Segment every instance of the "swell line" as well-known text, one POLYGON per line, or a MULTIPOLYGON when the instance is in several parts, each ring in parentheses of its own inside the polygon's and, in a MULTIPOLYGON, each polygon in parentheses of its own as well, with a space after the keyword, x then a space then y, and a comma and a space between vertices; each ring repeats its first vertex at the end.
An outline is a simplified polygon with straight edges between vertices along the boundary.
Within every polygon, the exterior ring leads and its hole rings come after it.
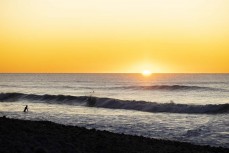
POLYGON ((112 88, 121 89, 126 89, 143 90, 158 90, 175 91, 187 91, 196 90, 201 91, 199 90, 204 91, 225 91, 225 89, 221 89, 208 87, 198 86, 194 86, 178 85, 153 85, 151 86, 126 86, 114 87, 112 88))

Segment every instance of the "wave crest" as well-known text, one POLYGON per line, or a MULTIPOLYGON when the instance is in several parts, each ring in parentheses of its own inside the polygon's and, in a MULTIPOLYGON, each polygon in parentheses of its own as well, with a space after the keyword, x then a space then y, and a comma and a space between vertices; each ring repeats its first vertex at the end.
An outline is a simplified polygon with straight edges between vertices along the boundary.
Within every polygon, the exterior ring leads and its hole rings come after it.
POLYGON ((212 114, 229 113, 229 104, 222 104, 214 105, 210 104, 206 105, 199 105, 177 104, 172 102, 170 103, 162 103, 152 102, 138 101, 122 100, 107 98, 103 98, 83 96, 58 95, 38 95, 34 94, 12 93, 0 93, 0 101, 3 102, 12 102, 16 101, 25 100, 37 102, 52 103, 58 104, 77 105, 81 105, 93 107, 97 107, 113 109, 119 109, 134 110, 148 112, 159 112, 176 113, 199 114, 212 114))

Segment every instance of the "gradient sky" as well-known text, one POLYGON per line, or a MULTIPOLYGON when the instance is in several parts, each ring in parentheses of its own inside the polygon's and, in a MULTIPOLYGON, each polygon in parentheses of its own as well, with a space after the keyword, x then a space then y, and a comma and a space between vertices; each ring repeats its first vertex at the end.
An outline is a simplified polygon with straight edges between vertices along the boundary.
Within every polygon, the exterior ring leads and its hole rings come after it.
POLYGON ((91 73, 95 72, 99 73, 116 72, 140 72, 146 69, 159 73, 190 73, 229 72, 229 0, 0 0, 0 72, 68 72, 83 73, 87 72, 91 73))

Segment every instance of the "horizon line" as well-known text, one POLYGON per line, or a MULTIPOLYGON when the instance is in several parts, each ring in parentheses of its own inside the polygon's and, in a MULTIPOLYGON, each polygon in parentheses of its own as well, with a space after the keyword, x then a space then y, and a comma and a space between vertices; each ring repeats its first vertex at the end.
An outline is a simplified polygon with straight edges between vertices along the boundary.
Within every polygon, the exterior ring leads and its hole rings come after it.
MULTIPOLYGON (((140 72, 0 72, 0 74, 143 74, 140 72)), ((229 72, 155 72, 155 73, 153 72, 152 74, 229 74, 229 72)))

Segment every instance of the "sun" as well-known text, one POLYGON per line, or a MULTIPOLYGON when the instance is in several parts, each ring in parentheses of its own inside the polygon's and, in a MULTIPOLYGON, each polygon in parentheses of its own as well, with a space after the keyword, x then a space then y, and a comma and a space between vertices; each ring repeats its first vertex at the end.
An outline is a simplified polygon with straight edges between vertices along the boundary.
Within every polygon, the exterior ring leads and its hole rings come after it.
POLYGON ((149 70, 143 70, 142 75, 145 76, 149 76, 153 73, 149 70))

